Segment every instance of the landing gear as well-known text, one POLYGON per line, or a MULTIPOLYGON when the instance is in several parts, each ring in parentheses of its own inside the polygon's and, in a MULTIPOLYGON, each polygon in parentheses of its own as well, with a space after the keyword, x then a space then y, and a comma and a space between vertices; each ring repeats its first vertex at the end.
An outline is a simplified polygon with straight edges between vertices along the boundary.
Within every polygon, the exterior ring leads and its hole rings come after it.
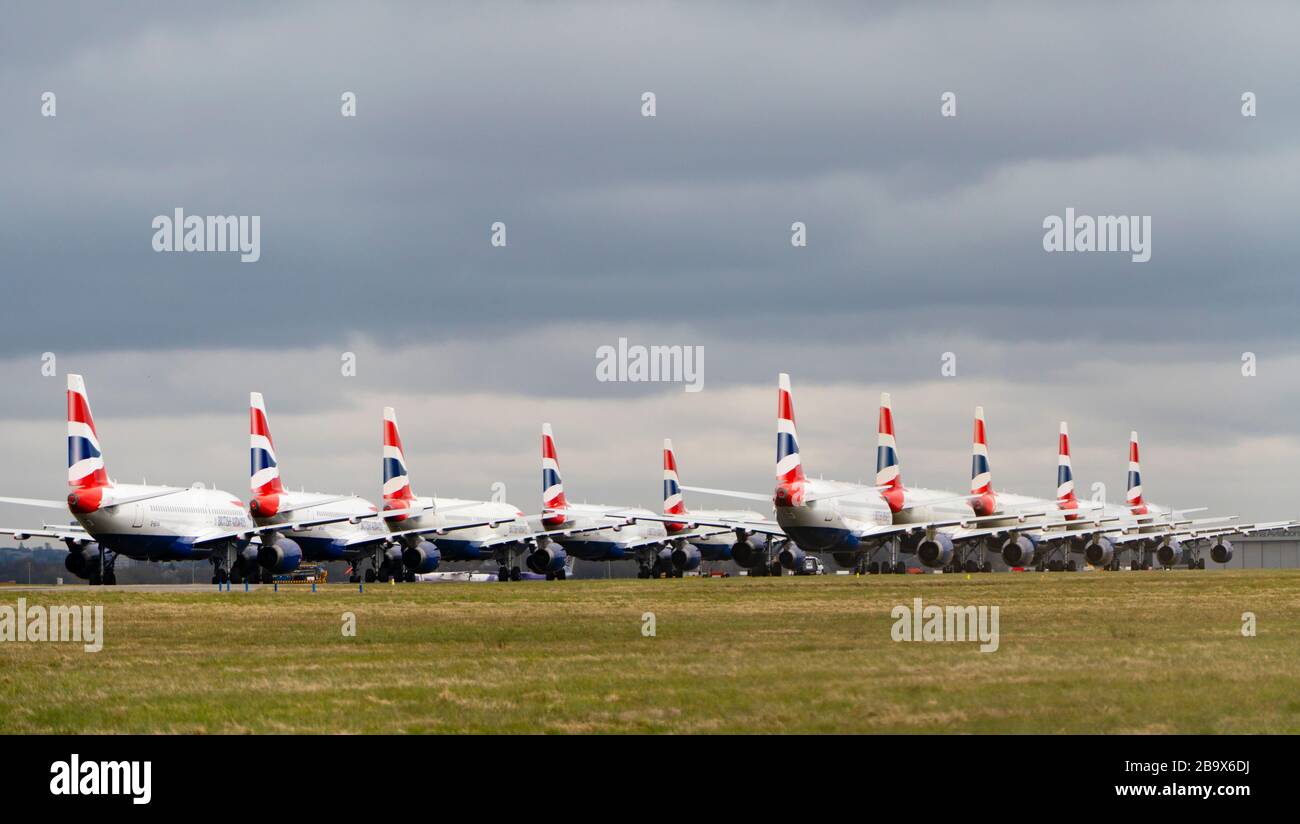
POLYGON ((522 578, 522 572, 519 566, 513 566, 510 571, 510 581, 520 581, 522 578))
POLYGON ((497 580, 503 583, 510 580, 510 571, 504 564, 497 568, 497 580))
POLYGON ((985 573, 991 573, 993 570, 993 566, 991 562, 986 559, 981 566, 979 571, 985 573))
POLYGON ((224 585, 230 581, 230 574, 227 562, 227 551, 213 552, 209 560, 213 567, 212 584, 224 585))
POLYGON ((651 571, 646 565, 642 564, 638 567, 637 577, 640 579, 647 579, 651 577, 651 571))
POLYGON ((974 559, 968 558, 963 565, 964 571, 968 573, 973 573, 978 571, 979 567, 978 563, 974 559))
POLYGON ((117 557, 116 553, 110 552, 101 548, 93 564, 87 564, 78 570, 76 574, 83 575, 87 580, 89 585, 95 586, 106 585, 116 585, 114 567, 117 557))
POLYGON ((1076 560, 1072 559, 1066 563, 1065 567, 1066 571, 1074 572, 1078 570, 1078 565, 1076 560))
POLYGON ((893 569, 894 574, 906 574, 907 570, 906 564, 900 560, 894 562, 893 569))

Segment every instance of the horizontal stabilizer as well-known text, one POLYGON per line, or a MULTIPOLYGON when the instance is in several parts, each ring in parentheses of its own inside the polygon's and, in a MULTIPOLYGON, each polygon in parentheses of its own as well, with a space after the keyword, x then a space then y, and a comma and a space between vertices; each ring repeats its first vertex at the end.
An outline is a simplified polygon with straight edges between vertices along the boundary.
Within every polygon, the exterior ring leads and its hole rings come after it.
POLYGON ((769 502, 773 499, 771 494, 766 494, 711 488, 688 486, 682 485, 682 489, 690 491, 748 500, 762 501, 769 502))

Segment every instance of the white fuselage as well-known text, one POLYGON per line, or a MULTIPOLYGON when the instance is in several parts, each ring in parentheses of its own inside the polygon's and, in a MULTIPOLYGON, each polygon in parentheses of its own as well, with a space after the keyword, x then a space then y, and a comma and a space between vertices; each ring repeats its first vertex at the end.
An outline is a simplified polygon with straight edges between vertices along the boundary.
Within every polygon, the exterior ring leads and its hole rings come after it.
POLYGON ((193 488, 167 495, 117 506, 110 505, 113 499, 123 499, 161 491, 165 488, 136 485, 117 485, 104 491, 106 505, 88 513, 72 513, 89 534, 108 549, 131 558, 161 560, 208 558, 216 546, 193 547, 193 541, 209 535, 253 527, 253 522, 239 499, 228 493, 215 489, 193 488))
MULTIPOLYGON (((665 525, 659 521, 640 520, 629 524, 553 539, 569 553, 583 560, 616 560, 633 558, 650 554, 667 545, 669 539, 665 525), (654 539, 662 539, 662 543, 655 546, 654 539)), ((566 522, 561 526, 547 528, 554 531, 600 527, 609 527, 613 520, 606 515, 615 511, 621 515, 656 515, 649 510, 641 508, 621 508, 582 504, 570 504, 564 511, 566 522)))
MULTIPOLYGON (((346 516, 349 520, 317 525, 294 531, 286 531, 280 534, 300 545, 307 560, 335 560, 363 552, 384 539, 388 532, 379 517, 373 517, 378 510, 370 501, 354 496, 344 497, 316 493, 282 492, 277 495, 285 510, 268 517, 253 517, 259 526, 325 519, 346 516)), ((270 542, 277 540, 276 536, 267 536, 264 540, 270 542)))
POLYGON ((429 540, 437 546, 446 560, 477 560, 494 556, 494 548, 516 542, 523 543, 534 531, 518 508, 506 502, 490 502, 461 499, 420 497, 410 502, 411 508, 426 507, 425 511, 418 514, 383 519, 389 533, 417 529, 441 529, 467 523, 483 521, 499 521, 496 525, 486 525, 453 530, 440 535, 435 532, 400 537, 407 545, 429 540))

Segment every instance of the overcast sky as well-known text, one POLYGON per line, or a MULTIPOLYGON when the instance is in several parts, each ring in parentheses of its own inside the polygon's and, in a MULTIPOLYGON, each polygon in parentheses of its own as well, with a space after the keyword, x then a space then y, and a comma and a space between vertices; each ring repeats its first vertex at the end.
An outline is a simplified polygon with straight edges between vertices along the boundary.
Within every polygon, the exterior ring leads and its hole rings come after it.
MULTIPOLYGON (((849 481, 873 476, 875 408, 881 391, 893 392, 905 481, 917 486, 966 487, 971 407, 987 407, 995 485, 1032 495, 1054 491, 1056 421, 1071 421, 1078 479, 1122 496, 1128 430, 1142 433, 1147 498, 1258 518, 1295 517, 1300 440, 1296 265, 1300 192, 1300 8, 1284 3, 946 4, 636 4, 559 2, 540 4, 97 4, 71 13, 33 2, 7 6, 0 38, 0 257, 6 293, 0 308, 0 494, 63 496, 63 373, 85 374, 110 473, 122 481, 207 482, 247 495, 246 393, 263 391, 288 484, 378 496, 380 408, 397 406, 417 493, 483 495, 499 479, 521 509, 538 506, 537 428, 553 422, 570 499, 657 505, 660 439, 674 437, 685 482, 765 491, 771 486, 775 374, 791 372, 807 469, 849 481), (1151 215, 1152 260, 1135 265, 1125 253, 1045 253, 1042 220, 1070 206, 1082 214, 1151 215), (180 206, 190 214, 260 215, 261 260, 242 264, 235 254, 154 252, 151 220, 180 206), (596 349, 617 342, 704 346, 704 389, 596 381, 596 349), (808 247, 791 246, 791 222, 807 223, 808 247), (56 353, 59 378, 41 376, 41 353, 56 353), (940 95, 957 94, 957 117, 940 117, 940 95), (506 223, 508 246, 490 246, 492 222, 506 223), (1257 354, 1258 376, 1241 376, 1242 352, 1257 354), (357 376, 340 375, 341 353, 356 352, 357 376), (357 94, 357 117, 340 116, 343 92, 357 94), (57 117, 40 116, 45 91, 57 94, 57 117), (957 376, 940 376, 942 353, 956 354, 957 376), (656 117, 640 116, 644 91, 657 95, 656 117), (1257 117, 1241 116, 1245 91, 1257 95, 1257 117)), ((4 508, 5 524, 43 515, 4 508)))

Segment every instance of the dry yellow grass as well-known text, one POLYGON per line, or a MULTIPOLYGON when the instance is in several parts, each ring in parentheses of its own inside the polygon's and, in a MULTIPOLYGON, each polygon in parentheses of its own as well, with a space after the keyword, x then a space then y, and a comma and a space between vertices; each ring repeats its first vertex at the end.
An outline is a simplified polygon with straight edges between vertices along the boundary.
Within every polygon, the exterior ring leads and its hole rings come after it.
POLYGON ((0 605, 103 603, 107 635, 103 652, 88 654, 77 645, 0 643, 0 732, 510 732, 923 731, 1300 732, 1300 572, 1296 571, 851 577, 372 586, 362 595, 349 586, 228 593, 74 589, 0 592, 0 605), (918 597, 937 605, 984 605, 1000 607, 1000 649, 983 655, 974 644, 893 642, 890 609, 918 597), (1258 637, 1242 637, 1242 613, 1258 616, 1258 637), (342 614, 356 614, 357 637, 343 637, 342 614), (657 637, 642 636, 644 612, 655 612, 657 637))

